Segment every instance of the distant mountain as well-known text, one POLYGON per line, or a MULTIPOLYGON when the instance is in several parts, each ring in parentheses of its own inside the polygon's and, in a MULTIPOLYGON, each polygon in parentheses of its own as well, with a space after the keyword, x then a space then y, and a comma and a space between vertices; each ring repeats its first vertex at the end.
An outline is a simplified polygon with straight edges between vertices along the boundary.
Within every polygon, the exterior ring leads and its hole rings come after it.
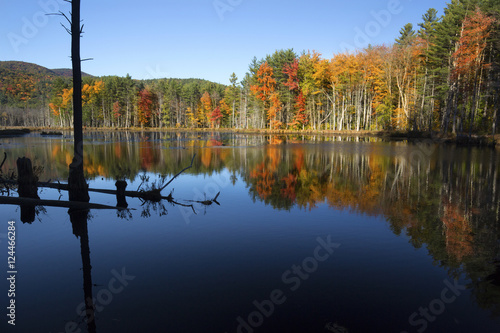
MULTIPOLYGON (((73 74, 72 69, 66 68, 61 68, 57 69, 52 69, 50 70, 59 76, 71 78, 73 74)), ((82 72, 82 77, 95 77, 91 75, 84 72, 82 72)))
MULTIPOLYGON (((0 61, 0 106, 27 107, 39 107, 45 105, 52 87, 52 83, 59 78, 66 79, 72 76, 72 69, 50 69, 36 64, 18 61, 0 61)), ((82 72, 82 76, 92 76, 90 75, 82 72)))
MULTIPOLYGON (((69 86, 72 75, 72 69, 50 69, 36 64, 18 61, 0 61, 0 114, 8 108, 46 110, 49 102, 54 93, 60 93, 60 90, 54 90, 54 86, 61 86, 61 80, 65 86, 69 86)), ((196 96, 200 92, 208 91, 210 92, 217 91, 219 95, 223 95, 225 86, 207 80, 190 78, 191 79, 180 79, 168 78, 170 79, 163 79, 172 84, 178 89, 185 87, 186 90, 193 94, 192 98, 198 99, 202 96, 196 96)), ((143 84, 150 84, 160 79, 154 79, 152 80, 133 80, 139 90, 143 88, 143 84)), ((113 81, 116 76, 108 76, 98 78, 104 82, 113 81)), ((91 82, 95 77, 86 73, 82 73, 82 76, 89 77, 91 82)))
POLYGON ((54 72, 46 68, 35 64, 18 61, 0 61, 0 78, 5 80, 5 75, 11 75, 19 73, 23 73, 34 76, 57 76, 54 72))
MULTIPOLYGON (((0 61, 0 79, 6 74, 10 74, 21 73, 26 74, 37 77, 40 76, 50 76, 54 78, 58 76, 65 77, 72 77, 72 69, 66 68, 50 69, 36 64, 19 61, 0 61)), ((82 72, 83 77, 92 75, 82 72)))

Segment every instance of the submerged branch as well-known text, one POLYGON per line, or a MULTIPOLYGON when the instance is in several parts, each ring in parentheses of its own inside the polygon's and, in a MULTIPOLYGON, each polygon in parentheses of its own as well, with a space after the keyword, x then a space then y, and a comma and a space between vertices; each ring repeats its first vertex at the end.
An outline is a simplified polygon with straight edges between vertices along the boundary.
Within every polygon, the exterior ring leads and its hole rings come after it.
POLYGON ((69 201, 49 200, 29 198, 12 197, 8 196, 0 196, 0 204, 22 205, 39 206, 47 206, 68 208, 79 209, 106 209, 127 210, 123 208, 100 204, 84 202, 74 201, 69 201))
POLYGON ((221 204, 217 201, 218 195, 219 197, 220 192, 218 192, 213 199, 209 200, 197 201, 199 200, 188 200, 186 201, 192 202, 201 203, 199 204, 207 205, 207 206, 212 204, 215 203, 218 205, 220 205, 221 204))
POLYGON ((1 164, 0 165, 0 173, 2 173, 2 172, 1 170, 5 162, 7 157, 7 153, 5 151, 4 153, 4 158, 1 164))

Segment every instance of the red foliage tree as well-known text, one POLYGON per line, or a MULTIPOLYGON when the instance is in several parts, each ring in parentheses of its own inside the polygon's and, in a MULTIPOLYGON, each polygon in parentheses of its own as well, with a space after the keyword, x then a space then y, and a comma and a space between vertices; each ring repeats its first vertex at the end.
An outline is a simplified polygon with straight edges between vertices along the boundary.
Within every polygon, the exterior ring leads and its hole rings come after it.
POLYGON ((286 82, 283 84, 289 88, 289 90, 294 90, 299 88, 298 71, 299 67, 299 63, 297 58, 295 58, 293 62, 289 64, 285 64, 283 68, 283 73, 288 77, 286 82))
POLYGON ((297 95, 295 101, 296 99, 295 107, 296 109, 293 120, 292 125, 296 125, 304 127, 304 126, 308 121, 306 113, 305 114, 306 108, 306 99, 301 89, 298 95, 297 95))
POLYGON ((138 93, 139 100, 138 101, 138 113, 137 115, 139 124, 143 127, 149 125, 153 109, 154 100, 154 96, 152 92, 151 92, 146 88, 138 93))
POLYGON ((218 128, 220 124, 220 120, 223 116, 223 115, 218 105, 216 108, 211 112, 210 116, 210 120, 212 124, 212 126, 213 128, 216 124, 218 128))
POLYGON ((287 125, 294 126, 300 126, 304 127, 307 122, 307 115, 305 114, 306 108, 306 99, 299 84, 298 72, 299 68, 299 63, 298 59, 294 59, 294 61, 290 64, 285 64, 283 69, 283 73, 288 77, 284 85, 288 87, 290 91, 295 91, 298 93, 295 97, 295 113, 292 122, 287 125))
POLYGON ((119 101, 116 101, 113 105, 113 114, 115 118, 116 119, 117 119, 121 116, 120 109, 120 105, 119 101))

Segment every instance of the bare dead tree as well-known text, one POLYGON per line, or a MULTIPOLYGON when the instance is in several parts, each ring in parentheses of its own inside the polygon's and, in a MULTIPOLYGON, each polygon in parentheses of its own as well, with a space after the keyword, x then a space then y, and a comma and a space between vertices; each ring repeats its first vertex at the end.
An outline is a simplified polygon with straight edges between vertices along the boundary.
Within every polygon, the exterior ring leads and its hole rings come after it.
POLYGON ((80 26, 80 0, 64 0, 71 4, 71 20, 64 13, 60 12, 60 15, 64 16, 70 24, 70 29, 65 27, 68 32, 71 36, 71 54, 73 74, 73 103, 74 151, 74 156, 72 162, 69 167, 69 176, 68 180, 69 190, 69 197, 70 201, 90 202, 90 198, 88 192, 88 185, 84 177, 83 160, 83 139, 82 116, 82 88, 80 46, 80 39, 83 32, 83 25, 80 26))

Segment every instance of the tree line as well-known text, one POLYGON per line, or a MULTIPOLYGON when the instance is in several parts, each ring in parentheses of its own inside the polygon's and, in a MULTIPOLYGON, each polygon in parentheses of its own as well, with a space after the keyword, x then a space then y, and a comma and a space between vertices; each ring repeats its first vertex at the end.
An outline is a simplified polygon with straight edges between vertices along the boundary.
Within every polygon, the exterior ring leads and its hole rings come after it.
MULTIPOLYGON (((227 86, 203 80, 164 79, 139 81, 129 77, 85 77, 82 82, 84 125, 91 127, 161 127, 317 130, 389 130, 495 134, 498 126, 500 99, 500 3, 492 0, 452 0, 440 18, 432 7, 422 17, 417 29, 410 24, 405 25, 393 45, 371 45, 364 49, 353 52, 341 52, 328 59, 313 50, 298 54, 292 49, 278 50, 262 59, 253 58, 247 72, 241 80, 233 73, 227 86)), ((58 77, 53 80, 48 93, 45 82, 44 91, 36 93, 36 106, 45 105, 38 122, 66 127, 72 124, 71 84, 68 79, 58 77)), ((3 84, 0 88, 0 105, 11 100, 14 92, 19 90, 27 110, 30 90, 3 84)), ((4 106, 2 116, 4 126, 9 120, 4 106)))

